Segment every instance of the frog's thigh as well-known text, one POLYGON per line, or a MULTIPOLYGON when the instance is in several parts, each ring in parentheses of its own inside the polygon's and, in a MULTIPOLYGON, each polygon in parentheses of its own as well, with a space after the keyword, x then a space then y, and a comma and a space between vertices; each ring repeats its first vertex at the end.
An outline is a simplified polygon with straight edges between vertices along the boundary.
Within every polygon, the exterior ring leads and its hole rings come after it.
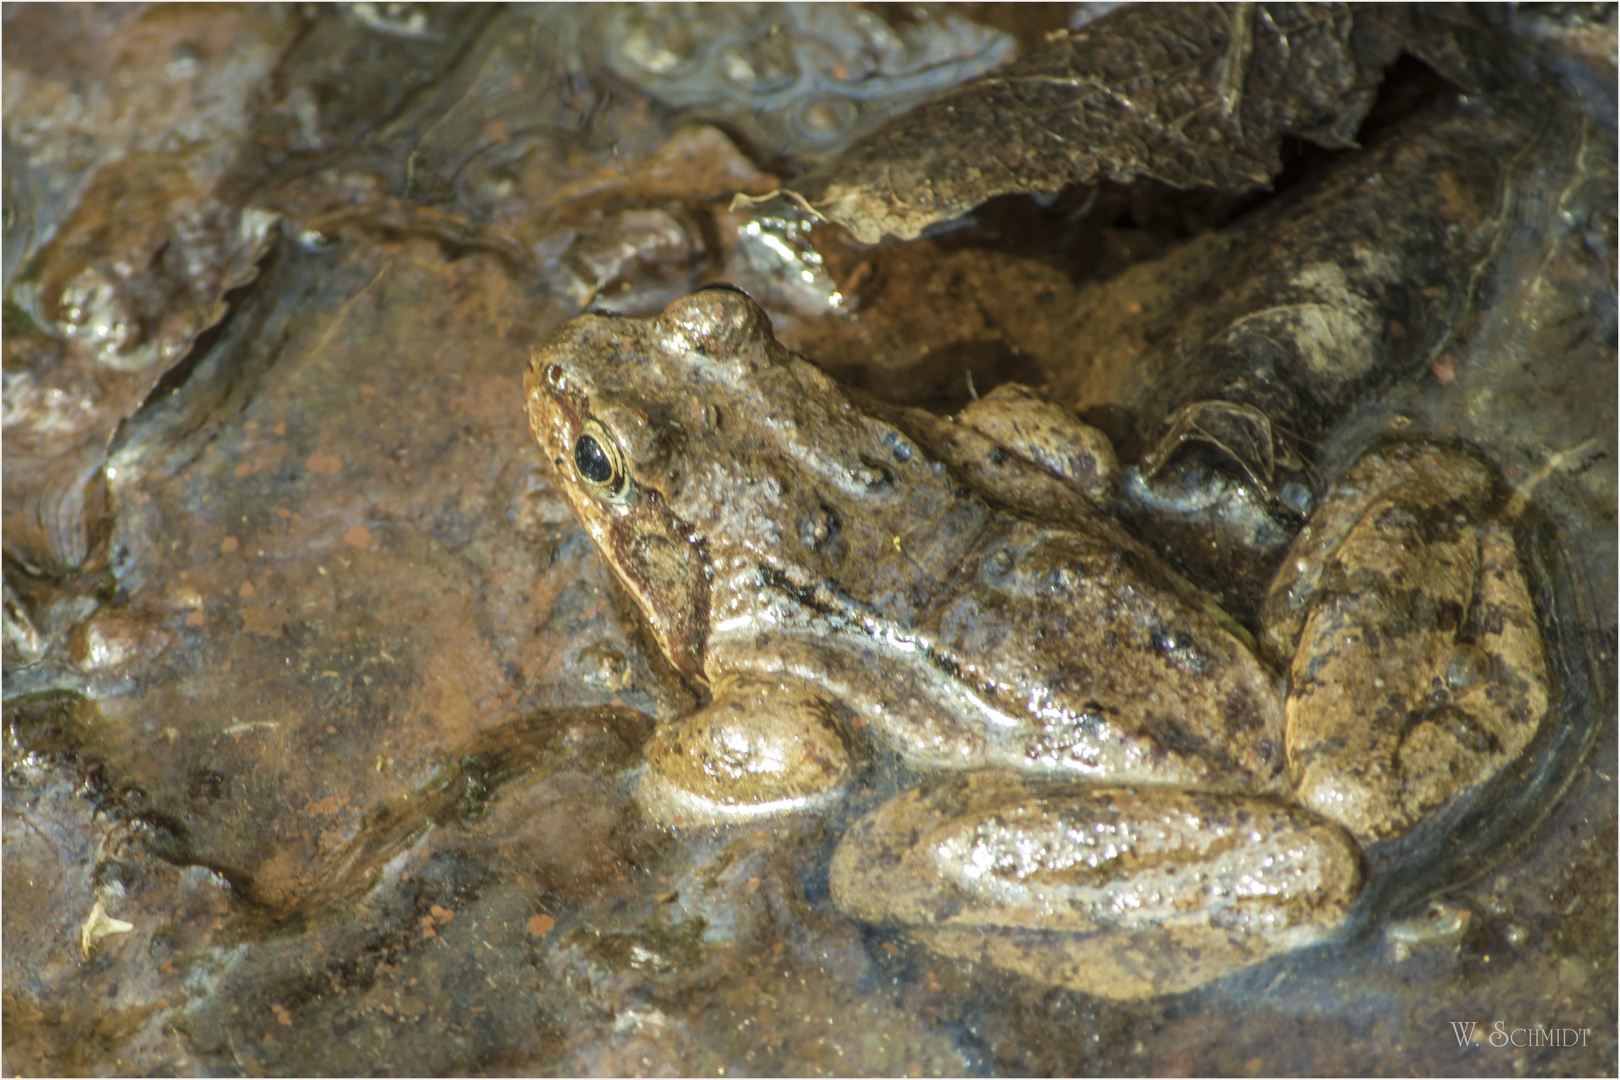
POLYGON ((956 421, 981 433, 1005 449, 1074 484, 1095 501, 1107 501, 1119 470, 1113 446, 1103 433, 1083 422, 1073 413, 1022 384, 1006 383, 959 411, 956 421))
POLYGON ((853 773, 852 757, 835 719, 833 703, 808 685, 795 679, 746 675, 730 677, 717 683, 710 706, 659 728, 650 742, 637 798, 647 816, 664 823, 694 825, 718 824, 822 807, 842 794, 853 773))
POLYGON ((901 927, 938 952, 1008 968, 1040 981, 1120 1000, 1180 992, 1275 955, 1323 941, 1341 923, 1360 886, 1359 854, 1345 832, 1312 813, 1263 798, 1161 788, 1066 788, 1031 785, 1005 774, 984 772, 950 778, 892 799, 852 827, 835 853, 831 869, 831 894, 842 911, 867 921, 901 927))
POLYGON ((1404 779, 1408 802, 1421 810, 1436 806, 1458 791, 1488 778, 1519 754, 1538 729, 1547 709, 1549 696, 1541 637, 1511 533, 1493 522, 1482 530, 1478 588, 1469 628, 1475 643, 1458 645, 1448 658, 1436 704, 1411 726, 1397 752, 1397 771, 1404 779))

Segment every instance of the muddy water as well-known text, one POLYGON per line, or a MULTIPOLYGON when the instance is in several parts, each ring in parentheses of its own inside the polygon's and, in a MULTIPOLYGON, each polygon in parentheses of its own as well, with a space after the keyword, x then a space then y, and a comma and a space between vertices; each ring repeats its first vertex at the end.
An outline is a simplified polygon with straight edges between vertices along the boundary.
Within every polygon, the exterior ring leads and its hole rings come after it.
POLYGON ((995 205, 955 232, 868 249, 800 220, 747 218, 730 204, 835 153, 884 115, 984 70, 1078 15, 1056 6, 923 17, 846 8, 706 12, 356 5, 329 9, 7 9, 6 17, 4 1059, 15 1074, 468 1072, 856 1074, 1298 1072, 1584 1073, 1614 1071, 1615 201, 1612 27, 1551 20, 1518 28, 1535 83, 1476 105, 1416 74, 1362 149, 1303 156, 1276 196, 1215 208, 1142 191, 995 205), (1141 453, 1175 396, 1200 377, 1189 341, 1223 324, 1222 304, 1296 272, 1304 235, 1321 263, 1372 247, 1418 282, 1386 375, 1292 417, 1325 476, 1389 433, 1421 433, 1476 446, 1499 467, 1556 662, 1560 703, 1532 754, 1436 846, 1388 853, 1356 925, 1333 947, 1273 962, 1184 996, 1118 1005, 954 961, 836 913, 827 898, 826 858, 846 822, 676 834, 642 822, 627 787, 650 727, 696 700, 649 649, 526 434, 519 395, 526 348, 585 306, 644 313, 711 279, 739 280, 769 304, 784 340, 881 395, 947 407, 1007 377, 1043 385, 1141 453), (1583 1046, 1491 1045, 1494 1025, 1590 1029, 1583 1046), (1375 172, 1404 216, 1370 220, 1351 195, 1375 172), (1430 265, 1423 236, 1466 227, 1465 260, 1430 265), (1481 1046, 1459 1047, 1451 1022, 1481 1022, 1481 1046))

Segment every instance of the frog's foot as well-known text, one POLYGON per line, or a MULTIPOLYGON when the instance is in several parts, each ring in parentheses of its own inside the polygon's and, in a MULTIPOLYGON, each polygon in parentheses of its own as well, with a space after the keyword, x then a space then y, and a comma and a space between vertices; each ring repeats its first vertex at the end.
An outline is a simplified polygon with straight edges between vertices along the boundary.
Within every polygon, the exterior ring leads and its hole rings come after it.
POLYGON ((1444 673, 1444 689, 1431 695, 1431 707, 1413 717, 1398 751, 1397 770, 1405 776, 1407 796, 1416 813, 1444 803, 1453 793, 1489 778, 1520 753, 1534 735, 1548 710, 1549 692, 1541 638, 1511 533, 1497 522, 1482 529, 1479 585, 1469 625, 1475 645, 1459 643, 1449 655, 1444 673))
POLYGON ((1106 435, 1081 421, 1075 414, 1021 384, 1005 383, 958 412, 956 421, 979 432, 1005 449, 1075 485, 1093 502, 1106 506, 1114 491, 1119 471, 1114 449, 1106 435))
POLYGON ((1320 565, 1301 574, 1313 594, 1292 667, 1286 714, 1288 759, 1299 802, 1344 825, 1362 843, 1399 836, 1430 811, 1493 776, 1528 744, 1546 712, 1549 697, 1540 634, 1512 537, 1501 524, 1474 525, 1467 506, 1483 497, 1480 488, 1458 483, 1479 466, 1453 452, 1429 448, 1421 460, 1438 467, 1448 455, 1457 467, 1413 471, 1367 500, 1320 565))
POLYGON ((839 909, 864 921, 903 927, 938 953, 986 962, 1052 984, 1118 1000, 1182 992, 1280 953, 1322 942, 1341 924, 1360 887, 1359 851, 1340 828, 1310 812, 1258 797, 1147 787, 1068 788, 1031 784, 1000 772, 964 774, 900 795, 859 821, 842 839, 831 865, 831 893, 839 909))
POLYGON ((637 798, 647 816, 670 825, 722 824, 823 807, 841 796, 853 775, 853 760, 836 721, 833 703, 805 684, 794 679, 745 675, 729 677, 716 683, 712 704, 696 713, 659 728, 649 745, 637 798))

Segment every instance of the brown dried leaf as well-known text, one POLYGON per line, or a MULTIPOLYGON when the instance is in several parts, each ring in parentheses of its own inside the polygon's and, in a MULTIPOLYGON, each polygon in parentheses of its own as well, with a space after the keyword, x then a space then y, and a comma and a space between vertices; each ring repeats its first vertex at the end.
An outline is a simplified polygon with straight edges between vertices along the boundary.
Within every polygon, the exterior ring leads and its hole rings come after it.
POLYGON ((1235 191, 1264 187, 1280 169, 1279 142, 1286 133, 1332 147, 1349 145, 1389 65, 1413 36, 1405 4, 1372 9, 1343 4, 1238 4, 1133 5, 1050 42, 1030 55, 921 105, 804 177, 788 195, 870 243, 887 234, 912 239, 933 223, 952 219, 993 196, 1019 192, 1054 192, 1071 183, 1151 177, 1179 188, 1199 186, 1235 191))

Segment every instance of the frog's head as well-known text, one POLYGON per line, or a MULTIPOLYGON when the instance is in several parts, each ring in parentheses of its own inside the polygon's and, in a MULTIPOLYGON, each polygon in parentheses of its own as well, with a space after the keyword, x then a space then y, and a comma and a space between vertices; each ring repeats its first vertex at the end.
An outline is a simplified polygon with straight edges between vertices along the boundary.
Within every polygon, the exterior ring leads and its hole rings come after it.
POLYGON ((775 341, 767 314, 745 295, 729 287, 710 287, 671 303, 658 317, 643 319, 593 313, 571 321, 533 351, 525 385, 530 426, 574 512, 638 605, 658 642, 676 668, 700 678, 715 574, 732 575, 780 547, 784 524, 796 532, 805 490, 795 458, 801 440, 820 446, 818 423, 845 398, 828 377, 775 341))

